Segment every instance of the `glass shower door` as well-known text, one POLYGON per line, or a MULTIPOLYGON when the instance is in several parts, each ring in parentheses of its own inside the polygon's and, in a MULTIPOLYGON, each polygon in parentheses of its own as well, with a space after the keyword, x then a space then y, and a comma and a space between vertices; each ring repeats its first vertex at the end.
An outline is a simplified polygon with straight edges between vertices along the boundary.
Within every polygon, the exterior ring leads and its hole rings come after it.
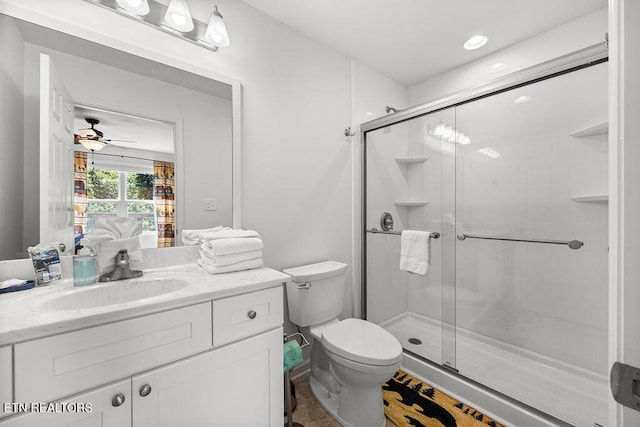
POLYGON ((365 284, 366 318, 390 331, 400 342, 404 349, 435 362, 455 367, 455 211, 455 176, 452 172, 455 166, 454 123, 454 109, 450 108, 370 131, 365 133, 363 179, 365 195, 364 201, 365 251, 365 284), (434 233, 429 241, 428 270, 424 276, 399 269, 401 234, 402 230, 419 230, 434 233), (393 218, 392 229, 389 221, 389 217, 393 218))
POLYGON ((457 147, 456 172, 457 235, 455 273, 456 282, 457 368, 461 374, 575 425, 605 425, 607 384, 607 64, 600 64, 461 105, 456 108, 456 128, 469 138, 457 147), (585 243, 559 244, 574 240, 585 243))

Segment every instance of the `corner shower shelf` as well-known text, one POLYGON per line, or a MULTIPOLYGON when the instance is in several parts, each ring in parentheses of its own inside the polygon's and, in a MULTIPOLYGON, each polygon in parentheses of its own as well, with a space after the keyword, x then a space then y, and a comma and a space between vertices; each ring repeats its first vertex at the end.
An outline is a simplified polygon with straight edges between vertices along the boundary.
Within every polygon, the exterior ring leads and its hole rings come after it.
POLYGON ((595 136, 604 135, 608 134, 608 122, 606 122, 572 133, 571 136, 575 138, 581 138, 595 136))
POLYGON ((608 201, 609 197, 607 194, 594 194, 592 195, 573 196, 570 198, 574 201, 579 202, 604 202, 608 201))
POLYGON ((394 202, 395 207, 418 207, 425 206, 430 202, 426 201, 403 201, 399 202, 394 202))
POLYGON ((428 157, 398 157, 400 158, 395 158, 395 161, 400 164, 414 164, 421 163, 426 161, 430 158, 428 157))

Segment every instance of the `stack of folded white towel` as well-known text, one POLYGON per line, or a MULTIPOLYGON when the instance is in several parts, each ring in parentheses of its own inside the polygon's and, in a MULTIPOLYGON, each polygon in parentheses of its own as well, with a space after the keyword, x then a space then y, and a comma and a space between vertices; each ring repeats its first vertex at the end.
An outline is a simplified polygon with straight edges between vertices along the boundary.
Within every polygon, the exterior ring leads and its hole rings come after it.
POLYGON ((200 258, 197 263, 206 271, 211 274, 217 274, 258 268, 263 266, 263 256, 262 252, 263 244, 262 240, 257 232, 252 230, 221 228, 223 227, 201 233, 200 258))
POLYGON ((216 226, 216 227, 204 229, 195 229, 183 230, 181 235, 184 245, 200 245, 204 234, 212 231, 231 230, 231 227, 220 226, 216 226))

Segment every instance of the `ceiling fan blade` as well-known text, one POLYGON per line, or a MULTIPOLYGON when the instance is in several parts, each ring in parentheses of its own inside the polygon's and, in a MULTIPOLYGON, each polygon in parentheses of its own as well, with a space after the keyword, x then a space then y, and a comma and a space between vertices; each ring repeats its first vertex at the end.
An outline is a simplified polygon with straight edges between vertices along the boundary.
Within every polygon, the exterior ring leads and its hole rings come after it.
POLYGON ((131 140, 113 139, 102 139, 106 142, 117 142, 134 143, 138 143, 137 141, 131 140))

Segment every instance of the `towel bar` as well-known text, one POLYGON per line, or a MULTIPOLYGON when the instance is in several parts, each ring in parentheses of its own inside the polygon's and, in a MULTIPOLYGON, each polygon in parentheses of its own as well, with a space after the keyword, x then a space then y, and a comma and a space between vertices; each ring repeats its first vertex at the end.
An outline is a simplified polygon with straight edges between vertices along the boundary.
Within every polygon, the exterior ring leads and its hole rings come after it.
MULTIPOLYGON (((373 228, 371 229, 367 229, 366 232, 374 234, 383 234, 400 235, 403 233, 399 231, 383 231, 376 229, 378 228, 373 228)), ((438 232, 431 232, 429 236, 430 238, 435 239, 436 239, 440 238, 440 233, 438 232)))
POLYGON ((523 239, 503 237, 499 237, 483 236, 464 233, 459 233, 456 238, 461 241, 467 238, 480 239, 495 240, 508 241, 523 242, 536 243, 555 244, 566 245, 570 248, 576 250, 581 248, 584 244, 584 242, 577 240, 566 241, 542 239, 523 239))

